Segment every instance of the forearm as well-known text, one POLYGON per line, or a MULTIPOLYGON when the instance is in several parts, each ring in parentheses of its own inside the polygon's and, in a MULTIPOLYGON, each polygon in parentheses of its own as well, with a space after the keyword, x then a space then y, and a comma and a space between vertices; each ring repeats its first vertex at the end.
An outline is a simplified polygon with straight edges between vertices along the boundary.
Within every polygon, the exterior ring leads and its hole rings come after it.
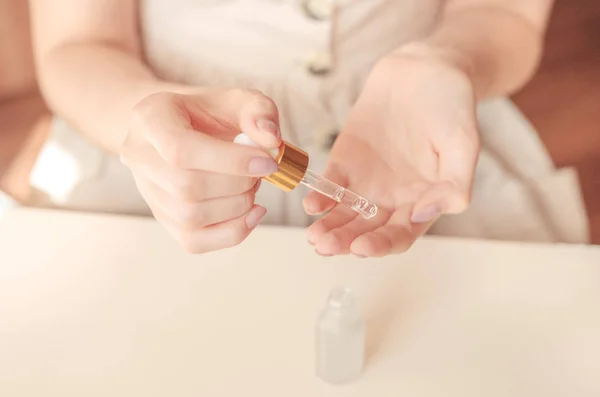
MULTIPOLYGON (((546 19, 540 18, 535 22, 509 7, 493 6, 485 6, 486 1, 479 1, 479 5, 449 8, 445 14, 438 28, 428 37, 417 43, 410 44, 401 51, 413 52, 430 51, 461 69, 471 78, 478 99, 509 94, 519 89, 531 78, 538 66, 543 47, 544 23, 539 21, 546 19)), ((546 1, 545 7, 550 8, 551 1, 546 1)), ((489 3, 499 3, 497 0, 489 3)))
POLYGON ((143 98, 153 93, 164 91, 183 91, 183 87, 158 80, 151 72, 136 56, 118 48, 100 44, 65 44, 49 51, 39 59, 39 77, 43 93, 52 110, 89 138, 113 153, 117 153, 127 133, 131 109, 143 98))
POLYGON ((35 91, 36 87, 32 55, 30 31, 28 20, 28 10, 27 3, 20 0, 6 0, 0 2, 0 102, 27 95, 35 91))

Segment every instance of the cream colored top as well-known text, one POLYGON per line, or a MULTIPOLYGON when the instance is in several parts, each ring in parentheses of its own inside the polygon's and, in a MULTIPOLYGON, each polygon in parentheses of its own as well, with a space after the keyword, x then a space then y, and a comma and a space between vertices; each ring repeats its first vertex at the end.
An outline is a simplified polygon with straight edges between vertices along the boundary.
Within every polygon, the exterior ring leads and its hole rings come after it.
MULTIPOLYGON (((141 31, 147 62, 161 78, 199 86, 214 85, 241 86, 260 90, 274 99, 280 111, 284 138, 306 150, 311 156, 311 168, 317 171, 323 170, 331 140, 341 128, 373 64, 382 56, 403 44, 427 34, 436 26, 443 0, 140 0, 141 31)), ((572 170, 557 171, 532 127, 508 100, 500 98, 480 104, 479 115, 483 145, 470 211, 459 216, 446 217, 432 228, 433 233, 515 240, 584 242, 588 237, 587 222, 576 176, 572 170)), ((42 156, 34 178, 36 185, 47 191, 62 207, 148 214, 148 209, 137 192, 128 171, 117 159, 86 143, 58 119, 51 144, 63 148, 71 154, 79 168, 70 185, 50 186, 47 175, 52 166, 51 155, 42 156)), ((286 193, 264 183, 256 200, 268 209, 265 222, 271 224, 305 226, 311 221, 303 211, 301 201, 305 192, 302 187, 291 193, 286 193)), ((53 174, 71 175, 65 171, 53 174)))
POLYGON ((513 244, 425 237, 408 254, 377 260, 318 257, 307 243, 302 230, 260 227, 245 243, 236 248, 200 256, 187 255, 153 220, 18 210, 0 219, 0 395, 8 397, 136 397, 232 397, 236 396, 287 397, 597 397, 600 393, 598 370, 600 352, 600 248, 582 246, 513 244), (337 388, 324 383, 315 376, 314 326, 330 290, 341 285, 354 289, 368 324, 367 366, 357 382, 337 388))
MULTIPOLYGON (((269 96, 278 104, 284 137, 311 154, 311 169, 323 169, 331 139, 341 128, 371 68, 376 61, 402 44, 415 39, 429 31, 434 24, 441 0, 398 1, 378 0, 177 0, 142 0, 141 13, 143 38, 148 62, 162 78, 200 86, 239 86, 257 89, 269 96)), ((258 201, 268 207, 267 222, 302 225, 309 221, 302 210, 301 201, 305 189, 301 188, 290 195, 266 185, 259 193, 258 201)))

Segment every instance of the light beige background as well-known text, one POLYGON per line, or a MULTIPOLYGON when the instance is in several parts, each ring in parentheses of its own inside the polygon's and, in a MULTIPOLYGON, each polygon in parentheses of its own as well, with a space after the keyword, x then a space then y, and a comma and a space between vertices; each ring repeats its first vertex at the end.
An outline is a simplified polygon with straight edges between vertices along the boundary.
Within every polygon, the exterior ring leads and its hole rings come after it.
POLYGON ((379 260, 318 257, 306 243, 304 233, 297 229, 261 228, 241 247, 204 256, 187 256, 152 220, 19 210, 13 210, 0 219, 0 396, 22 397, 41 396, 290 396, 409 396, 413 397, 524 396, 600 396, 600 249, 591 247, 531 245, 425 238, 407 254, 379 260), (355 383, 336 388, 323 383, 313 375, 313 326, 329 290, 341 284, 356 289, 368 319, 369 334, 368 361, 363 377, 355 383))

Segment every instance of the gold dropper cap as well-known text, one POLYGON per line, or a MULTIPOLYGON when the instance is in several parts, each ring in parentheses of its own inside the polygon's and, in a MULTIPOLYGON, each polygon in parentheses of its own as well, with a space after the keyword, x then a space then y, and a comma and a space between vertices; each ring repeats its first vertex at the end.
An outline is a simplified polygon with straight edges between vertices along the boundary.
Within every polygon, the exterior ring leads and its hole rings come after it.
POLYGON ((289 143, 284 141, 280 147, 277 155, 275 159, 279 166, 278 171, 268 176, 264 177, 264 179, 281 189, 287 192, 291 191, 299 185, 303 178, 307 170, 309 162, 309 157, 307 153, 301 149, 289 143))

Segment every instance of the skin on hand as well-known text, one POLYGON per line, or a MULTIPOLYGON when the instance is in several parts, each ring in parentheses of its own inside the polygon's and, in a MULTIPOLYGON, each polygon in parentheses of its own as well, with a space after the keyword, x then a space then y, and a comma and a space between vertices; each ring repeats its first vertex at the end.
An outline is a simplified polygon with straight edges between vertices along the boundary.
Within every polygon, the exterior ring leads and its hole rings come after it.
POLYGON ((132 171, 139 190, 160 223, 190 252, 201 253, 232 246, 244 240, 265 214, 265 209, 254 204, 258 177, 272 173, 277 167, 272 158, 262 150, 236 145, 231 141, 241 131, 266 148, 279 146, 281 142, 277 109, 271 100, 260 93, 251 90, 192 87, 160 80, 144 62, 139 25, 139 2, 135 0, 30 0, 38 74, 44 96, 53 111, 106 150, 120 154, 123 161, 132 171))
MULTIPOLYGON (((52 110, 109 152, 119 152, 134 173, 135 179, 158 219, 192 252, 204 252, 233 245, 244 239, 265 210, 250 205, 258 172, 250 172, 250 159, 260 155, 251 148, 231 149, 231 137, 243 130, 264 147, 276 144, 267 137, 277 123, 273 104, 266 106, 267 122, 256 116, 253 100, 266 104, 263 96, 241 90, 207 90, 161 81, 143 62, 138 0, 30 0, 38 76, 44 96, 52 110), (164 94, 152 95, 158 92, 174 92, 186 95, 164 94)), ((472 90, 477 98, 501 94, 520 86, 533 71, 541 48, 540 41, 553 0, 447 0, 440 28, 425 40, 425 46, 450 55, 456 62, 455 68, 418 54, 387 57, 375 70, 333 150, 327 173, 330 178, 368 197, 381 206, 378 217, 367 225, 338 207, 309 230, 309 238, 323 254, 353 253, 363 256, 379 256, 406 249, 440 212, 457 212, 467 204, 478 143, 474 125, 472 90), (353 158, 370 158, 376 172, 368 172, 353 158), (459 64, 469 65, 470 70, 461 70, 459 64)), ((307 212, 316 213, 332 208, 333 204, 314 194, 306 198, 307 212)))
POLYGON ((308 229, 308 238, 320 255, 352 254, 363 257, 377 257, 404 251, 443 213, 459 213, 469 205, 472 181, 479 150, 479 139, 476 126, 473 87, 468 77, 453 67, 429 58, 393 56, 384 60, 374 69, 332 150, 325 176, 367 197, 378 205, 379 211, 375 218, 367 220, 322 196, 312 193, 305 198, 305 211, 316 214, 332 210, 308 229), (368 160, 369 168, 363 165, 368 160))
POLYGON ((237 245, 247 237, 266 213, 266 209, 253 203, 259 186, 259 177, 269 175, 277 170, 277 164, 264 150, 235 144, 232 139, 242 130, 264 147, 278 147, 281 143, 277 109, 271 100, 258 92, 235 89, 209 89, 196 96, 167 93, 153 94, 140 102, 133 110, 129 132, 120 150, 121 160, 131 169, 139 190, 151 209, 155 217, 186 250, 192 253, 203 253, 237 245))
POLYGON ((440 24, 430 35, 419 42, 407 44, 386 57, 375 67, 333 148, 326 172, 326 176, 366 197, 379 206, 378 216, 368 221, 313 192, 305 198, 305 210, 312 214, 328 213, 308 229, 308 239, 321 255, 353 254, 361 257, 380 256, 405 251, 442 214, 457 213, 467 209, 479 148, 475 111, 476 102, 489 96, 506 95, 524 84, 535 70, 541 51, 543 35, 553 0, 448 0, 445 4, 440 24), (368 162, 368 168, 356 158, 368 162))

